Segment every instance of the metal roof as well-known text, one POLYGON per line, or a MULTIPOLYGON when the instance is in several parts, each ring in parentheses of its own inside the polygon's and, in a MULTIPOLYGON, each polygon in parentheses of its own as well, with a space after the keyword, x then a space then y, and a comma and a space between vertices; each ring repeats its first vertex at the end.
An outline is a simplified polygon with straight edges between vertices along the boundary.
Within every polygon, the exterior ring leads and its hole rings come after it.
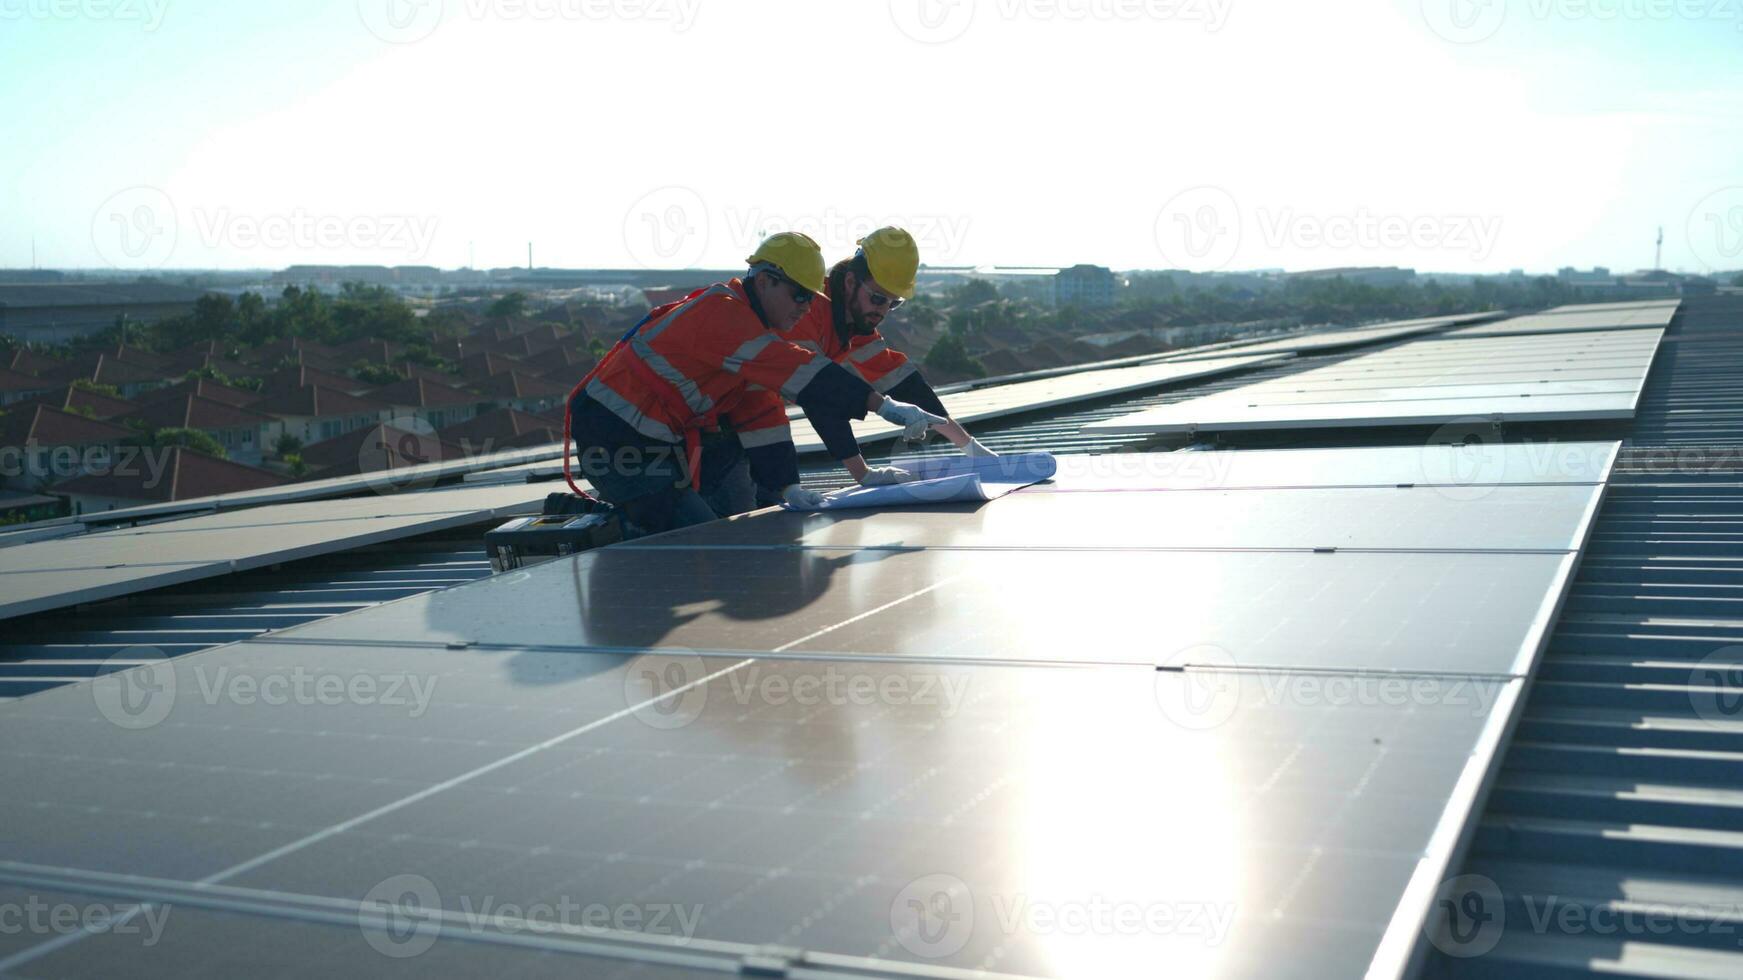
POLYGON ((1743 650, 1743 464, 1743 298, 1688 299, 1661 348, 1583 562, 1526 702, 1465 863, 1466 885, 1488 898, 1465 907, 1499 927, 1470 923, 1474 945, 1437 954, 1424 971, 1434 977, 1547 977, 1598 972, 1636 976, 1743 977, 1743 650))

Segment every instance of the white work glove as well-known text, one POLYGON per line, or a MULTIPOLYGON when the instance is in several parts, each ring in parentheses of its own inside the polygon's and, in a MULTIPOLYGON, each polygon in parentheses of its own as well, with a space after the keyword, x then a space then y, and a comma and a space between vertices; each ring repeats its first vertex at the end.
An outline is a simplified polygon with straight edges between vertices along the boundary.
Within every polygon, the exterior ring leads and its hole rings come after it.
POLYGON ((886 396, 876 412, 879 416, 889 422, 903 428, 903 438, 909 442, 919 442, 924 440, 933 426, 945 424, 947 419, 930 413, 915 405, 895 400, 886 396))
POLYGON ((868 466, 865 474, 859 481, 860 485, 866 487, 887 486, 907 482, 914 478, 908 470, 893 466, 887 467, 868 466))
POLYGON ((784 502, 795 510, 813 510, 820 509, 824 504, 824 498, 822 494, 806 488, 799 484, 792 484, 785 488, 781 495, 784 502))
POLYGON ((971 436, 968 443, 962 450, 964 454, 970 457, 995 457, 999 455, 971 436))

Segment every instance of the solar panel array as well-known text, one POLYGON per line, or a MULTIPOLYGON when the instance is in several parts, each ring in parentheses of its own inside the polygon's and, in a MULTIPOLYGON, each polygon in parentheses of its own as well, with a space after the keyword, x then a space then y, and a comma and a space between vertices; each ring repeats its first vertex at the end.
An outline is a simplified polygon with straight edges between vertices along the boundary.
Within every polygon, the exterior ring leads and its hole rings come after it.
POLYGON ((1412 341, 1311 370, 1086 426, 1085 431, 1108 433, 1178 433, 1363 426, 1430 426, 1462 421, 1553 421, 1631 418, 1664 330, 1655 327, 1540 336, 1446 337, 1412 341))
POLYGON ((1598 330, 1663 328, 1669 325, 1681 304, 1677 299, 1626 304, 1605 304, 1559 307, 1542 313, 1453 330, 1450 336, 1475 337, 1566 333, 1598 330))
POLYGON ((991 502, 871 514, 759 514, 593 552, 0 704, 0 889, 77 906, 108 902, 119 918, 53 936, 0 934, 0 972, 263 973, 675 977, 722 971, 801 976, 1229 976, 1398 974, 1405 966, 1564 590, 1616 448, 1598 445, 1156 455, 1067 463, 1057 481, 991 502))
POLYGON ((523 485, 459 487, 224 511, 158 523, 0 548, 0 618, 85 603, 248 569, 474 523, 515 514, 537 513, 549 487, 523 485))

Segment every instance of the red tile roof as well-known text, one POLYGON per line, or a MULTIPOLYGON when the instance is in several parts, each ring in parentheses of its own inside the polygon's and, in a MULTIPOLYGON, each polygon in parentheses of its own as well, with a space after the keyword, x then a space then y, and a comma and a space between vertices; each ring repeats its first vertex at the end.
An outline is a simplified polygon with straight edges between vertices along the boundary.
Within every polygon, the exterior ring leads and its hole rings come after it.
POLYGON ((110 355, 102 354, 73 362, 65 362, 57 372, 44 374, 61 381, 88 380, 98 384, 121 385, 146 384, 157 381, 172 380, 178 375, 162 370, 156 370, 132 363, 119 360, 110 355))
POLYGON ((474 389, 492 398, 507 399, 518 399, 565 398, 570 389, 553 382, 515 371, 495 375, 487 379, 473 384, 474 389))
POLYGON ((437 408, 475 404, 480 400, 477 395, 437 382, 415 378, 401 381, 369 391, 367 397, 394 407, 437 408))
POLYGON ((252 411, 278 417, 293 416, 320 418, 330 418, 366 415, 377 416, 390 407, 374 400, 354 396, 345 392, 317 385, 307 385, 293 392, 273 396, 249 406, 252 411))
POLYGON ((7 365, 8 369, 22 373, 41 376, 64 369, 68 362, 38 353, 27 348, 21 348, 13 352, 7 365))
POLYGON ((207 430, 260 427, 278 421, 271 416, 244 408, 190 394, 149 403, 127 416, 125 420, 142 422, 154 428, 189 428, 207 430))
POLYGON ((116 445, 138 440, 139 433, 123 426, 39 404, 11 407, 0 420, 0 446, 23 446, 31 444, 46 446, 116 445))
POLYGON ((183 447, 170 447, 152 452, 168 452, 168 461, 159 469, 148 466, 135 466, 109 473, 78 476, 56 484, 51 488, 56 494, 96 496, 130 500, 166 502, 210 495, 232 493, 282 485, 290 481, 271 472, 203 454, 183 447))
POLYGON ((437 434, 444 441, 480 452, 506 448, 515 448, 520 444, 542 444, 561 441, 561 422, 537 415, 510 408, 501 408, 486 413, 471 420, 441 429, 437 434), (521 443, 526 438, 535 438, 535 443, 521 443))
POLYGON ((54 381, 6 368, 0 368, 0 392, 28 392, 52 390, 55 386, 54 381))
POLYGON ((197 378, 141 394, 136 400, 142 405, 185 396, 190 394, 239 407, 245 407, 263 399, 261 393, 224 385, 207 379, 197 378))
POLYGON ((29 399, 24 404, 42 404, 66 411, 86 414, 80 409, 88 409, 92 418, 109 419, 128 414, 138 407, 135 402, 85 388, 70 385, 45 395, 29 399))
POLYGON ((372 386, 343 374, 307 367, 287 367, 264 378, 262 393, 268 395, 288 394, 308 385, 317 385, 356 395, 368 390, 372 386))
POLYGON ((384 424, 379 424, 304 447, 300 454, 304 462, 322 478, 393 470, 426 463, 460 458, 465 454, 461 448, 445 442, 438 434, 427 431, 417 432, 384 424))
POLYGON ((459 364, 462 376, 468 379, 481 380, 503 372, 519 369, 525 370, 528 366, 518 358, 493 352, 479 352, 470 355, 461 360, 459 364))

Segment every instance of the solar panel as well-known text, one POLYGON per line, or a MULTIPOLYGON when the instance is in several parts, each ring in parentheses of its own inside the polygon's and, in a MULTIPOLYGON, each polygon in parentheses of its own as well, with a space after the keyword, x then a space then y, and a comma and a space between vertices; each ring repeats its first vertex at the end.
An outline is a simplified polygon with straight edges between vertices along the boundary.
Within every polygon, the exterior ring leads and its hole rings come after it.
POLYGON ((139 527, 117 529, 0 549, 0 583, 7 585, 0 599, 0 618, 76 604, 474 523, 514 513, 535 512, 549 488, 523 485, 466 487, 218 512, 139 527))
POLYGON ((1637 328, 1662 328, 1669 325, 1677 310, 1676 304, 1614 308, 1599 307, 1576 310, 1561 310, 1452 330, 1448 336, 1456 338, 1496 336, 1637 328))
POLYGON ((1482 496, 1491 486, 1527 483, 1605 483, 1619 448, 1617 441, 1491 443, 1443 444, 1363 448, 1187 452, 1058 457, 1058 471, 1052 481, 1027 489, 1023 493, 1125 490, 1213 490, 1263 487, 1394 487, 1402 485, 1435 485, 1453 496, 1482 496))
POLYGON ((956 503, 900 509, 874 522, 840 516, 784 511, 741 519, 723 528, 688 528, 631 547, 684 548, 698 545, 773 548, 799 546, 823 548, 1192 549, 1236 549, 1569 550, 1577 548, 1600 488, 1591 484, 1491 487, 1482 496, 1443 492, 1441 487, 1255 489, 1179 494, 1169 490, 1061 495, 1018 491, 998 508, 956 503))
POLYGON ((1539 338, 1492 337, 1440 343, 1424 351, 1427 342, 1415 342, 1286 377, 1275 378, 1210 396, 1152 408, 1128 416, 1091 423, 1085 433, 1159 434, 1292 428, 1438 425, 1473 419, 1522 422, 1631 418, 1663 330, 1593 334, 1593 341, 1572 347, 1545 347, 1539 338), (1509 379, 1474 383, 1485 369, 1512 371, 1509 379), (1621 375, 1612 379, 1563 377, 1574 369, 1621 375))
POLYGON ((1491 315, 1481 314, 1464 315, 1407 320, 1347 329, 1308 332, 1278 339, 1238 345, 1228 352, 1242 354, 1281 353, 1314 353, 1432 333, 1459 324, 1489 319, 1491 315))
POLYGON ((760 660, 754 662, 520 652, 509 658, 466 651, 300 646, 251 641, 221 657, 176 660, 177 697, 162 724, 127 732, 88 715, 90 693, 64 689, 35 700, 0 763, 34 798, 0 802, 24 832, 0 845, 0 880, 65 881, 69 894, 118 883, 89 869, 136 876, 117 891, 170 905, 163 944, 104 933, 30 961, 33 972, 87 972, 132 951, 131 971, 221 974, 239 962, 316 953, 297 945, 330 934, 346 954, 301 961, 346 976, 427 965, 417 934, 375 927, 365 913, 388 885, 428 900, 411 921, 444 911, 430 944, 481 947, 431 958, 497 974, 563 952, 562 965, 589 977, 623 962, 677 953, 723 970, 776 946, 856 970, 981 967, 996 975, 1106 976, 1170 962, 1197 975, 1243 974, 1284 955, 1322 975, 1354 975, 1367 964, 1445 815, 1441 807, 1475 753, 1486 752, 1517 697, 1518 680, 1349 678, 1330 687, 1288 675, 760 660), (383 705, 276 711, 200 697, 199 661, 264 685, 290 667, 349 677, 410 670, 438 681, 425 719, 383 705), (69 760, 51 786, 17 757, 43 749, 69 760), (588 928, 585 909, 635 910, 637 929, 588 928), (222 913, 245 902, 264 926, 222 913), (669 680, 697 685, 655 703, 669 680))
MULTIPOLYGON (((162 943, 103 929, 0 947, 0 970, 228 975, 265 964, 332 974, 679 976, 686 970, 867 975, 1255 974, 1286 961, 1313 975, 1401 972, 1563 593, 1615 444, 1597 444, 1548 461, 1512 446, 1475 454, 1504 468, 1494 480, 1455 469, 1440 486, 1120 492, 1071 483, 1097 475, 1066 466, 1061 490, 1016 493, 971 512, 894 512, 809 520, 854 542, 792 548, 780 529, 810 525, 774 511, 595 551, 0 704, 0 887, 171 910, 162 943), (1374 550, 1296 548, 1315 529, 1375 544, 1374 550), (1435 550, 1425 520, 1466 526, 1459 550, 1435 550), (606 924, 529 916, 527 910, 598 909, 606 924), (654 911, 691 916, 682 934, 649 928, 654 911), (1502 483, 1515 461, 1556 480, 1502 483), (928 542, 874 545, 911 527, 928 542), (1204 547, 1133 545, 1176 535, 1204 547)), ((1375 479, 1410 467, 1405 454, 1275 455, 1239 472, 1258 480, 1375 479)))

